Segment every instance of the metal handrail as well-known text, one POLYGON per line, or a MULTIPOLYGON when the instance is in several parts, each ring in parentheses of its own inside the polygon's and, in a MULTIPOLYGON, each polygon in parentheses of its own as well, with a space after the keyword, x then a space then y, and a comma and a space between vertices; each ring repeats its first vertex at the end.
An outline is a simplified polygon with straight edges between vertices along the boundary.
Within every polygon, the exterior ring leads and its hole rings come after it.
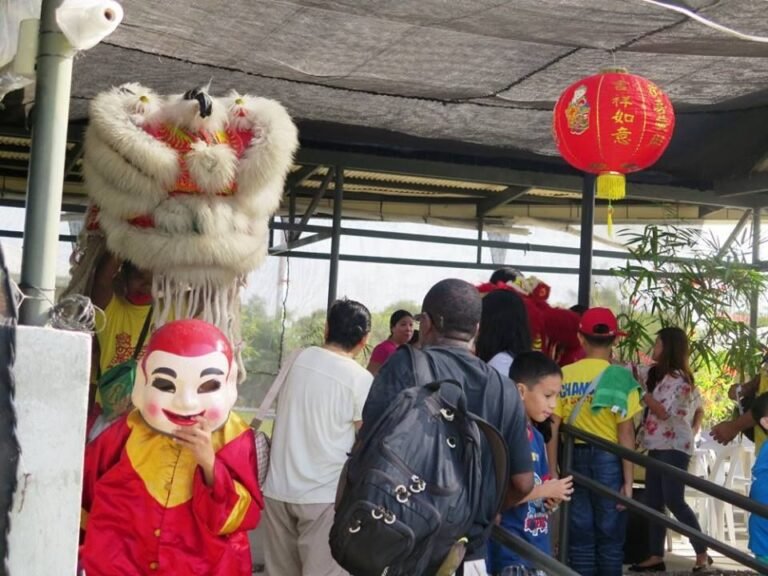
POLYGON ((570 472, 575 482, 605 497, 613 498, 626 507, 644 517, 691 538, 697 539, 707 544, 707 546, 744 565, 756 570, 760 573, 765 572, 766 566, 751 556, 710 536, 692 528, 653 509, 605 486, 581 474, 574 472, 570 472))
MULTIPOLYGON (((709 547, 738 562, 761 573, 765 572, 766 566, 751 556, 710 536, 688 526, 595 481, 572 470, 572 463, 574 440, 577 438, 605 451, 644 467, 661 471, 704 493, 768 519, 768 506, 672 466, 608 441, 563 422, 560 429, 565 437, 563 456, 563 474, 572 476, 575 483, 604 497, 612 498, 630 510, 652 521, 663 525, 691 538, 701 540, 709 547)), ((564 502, 562 508, 560 540, 560 559, 562 563, 567 559, 568 537, 568 525, 570 512, 569 503, 564 502)))
POLYGON ((578 576, 578 574, 567 566, 558 561, 553 557, 548 555, 520 537, 495 524, 492 531, 492 538, 504 546, 510 549, 529 561, 536 568, 544 571, 548 574, 554 576, 578 576))
POLYGON ((768 519, 768 505, 757 502, 745 496, 732 491, 708 480, 693 475, 686 471, 655 459, 576 428, 568 424, 562 423, 560 429, 575 438, 589 443, 601 449, 612 453, 624 459, 646 468, 654 468, 674 477, 692 488, 743 509, 756 514, 768 519))

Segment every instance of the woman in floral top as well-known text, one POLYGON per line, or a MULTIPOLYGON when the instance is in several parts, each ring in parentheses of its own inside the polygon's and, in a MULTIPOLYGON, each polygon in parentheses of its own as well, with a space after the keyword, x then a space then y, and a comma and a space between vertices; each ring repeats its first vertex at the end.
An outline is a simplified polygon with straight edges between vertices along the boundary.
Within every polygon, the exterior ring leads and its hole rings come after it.
MULTIPOLYGON (((692 373, 689 366, 689 344, 685 332, 678 327, 669 327, 658 331, 653 353, 654 364, 649 371, 646 383, 647 392, 642 399, 647 407, 644 423, 644 447, 648 449, 650 457, 687 471, 694 448, 694 433, 690 424, 697 406, 697 397, 692 373)), ((699 531, 700 525, 694 513, 684 499, 684 483, 659 471, 648 468, 646 476, 646 492, 649 506, 661 512, 667 507, 677 520, 699 531)), ((629 568, 634 572, 666 572, 664 557, 665 526, 651 523, 649 531, 649 545, 651 557, 629 568)), ((697 540, 692 540, 692 545, 696 553, 696 563, 692 571, 697 572, 706 568, 711 561, 708 556, 706 544, 697 540)))

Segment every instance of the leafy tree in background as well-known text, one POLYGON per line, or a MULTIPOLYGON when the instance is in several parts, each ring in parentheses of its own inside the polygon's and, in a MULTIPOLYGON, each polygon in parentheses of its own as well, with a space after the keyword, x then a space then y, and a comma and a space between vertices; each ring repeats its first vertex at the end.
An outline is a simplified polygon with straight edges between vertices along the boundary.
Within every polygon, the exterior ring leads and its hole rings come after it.
POLYGON ((278 371, 280 354, 281 321, 278 317, 268 314, 264 301, 258 298, 253 298, 246 304, 241 306, 241 331, 243 344, 242 355, 247 372, 247 380, 240 385, 238 393, 238 406, 256 407, 278 371))
POLYGON ((762 294, 766 287, 766 277, 747 263, 740 243, 735 243, 725 251, 714 236, 697 229, 649 225, 641 233, 627 232, 623 234, 631 256, 624 267, 614 269, 615 275, 624 280, 619 318, 623 328, 629 335, 621 340, 618 347, 623 361, 637 361, 650 349, 660 328, 668 326, 679 326, 689 335, 691 346, 691 361, 698 384, 708 403, 707 422, 714 422, 730 408, 726 395, 727 386, 737 378, 741 380, 758 372, 763 352, 763 345, 747 324, 749 304, 754 293, 762 294))
MULTIPOLYGON (((280 317, 268 313, 264 301, 258 298, 254 298, 241 307, 241 327, 243 342, 242 354, 248 374, 247 379, 240 387, 238 405, 242 407, 257 408, 286 357, 293 351, 301 347, 318 346, 323 344, 326 313, 324 309, 317 310, 306 316, 296 319, 287 316, 284 324, 280 317)), ((420 306, 411 301, 399 301, 378 312, 372 312, 372 330, 368 346, 356 360, 362 365, 366 367, 372 347, 389 336, 389 318, 394 311, 403 308, 416 315, 420 310, 420 306)))

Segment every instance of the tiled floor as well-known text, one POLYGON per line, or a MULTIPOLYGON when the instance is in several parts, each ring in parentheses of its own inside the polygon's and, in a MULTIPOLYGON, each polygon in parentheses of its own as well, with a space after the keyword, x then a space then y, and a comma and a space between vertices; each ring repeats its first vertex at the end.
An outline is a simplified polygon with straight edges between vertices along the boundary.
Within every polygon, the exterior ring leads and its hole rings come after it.
MULTIPOLYGON (((687 538, 673 533, 672 541, 673 545, 673 551, 666 554, 665 561, 668 570, 667 574, 674 573, 689 573, 695 561, 695 554, 687 538)), ((709 575, 726 574, 755 574, 755 573, 732 560, 715 551, 710 551, 714 563, 711 570, 705 573, 709 575)), ((735 534, 736 538, 735 547, 749 554, 747 546, 748 538, 743 514, 735 512, 735 534)))

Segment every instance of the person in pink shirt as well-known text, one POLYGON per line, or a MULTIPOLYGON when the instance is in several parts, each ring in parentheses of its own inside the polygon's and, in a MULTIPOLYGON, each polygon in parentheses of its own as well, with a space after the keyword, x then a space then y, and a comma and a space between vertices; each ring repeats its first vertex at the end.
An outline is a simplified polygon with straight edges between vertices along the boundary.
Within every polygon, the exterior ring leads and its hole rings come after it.
POLYGON ((410 312, 401 309, 394 312, 390 318, 390 334, 388 338, 376 346, 371 355, 367 368, 375 377, 381 367, 392 354, 396 351, 398 347, 409 342, 413 336, 414 330, 414 317, 410 312))

